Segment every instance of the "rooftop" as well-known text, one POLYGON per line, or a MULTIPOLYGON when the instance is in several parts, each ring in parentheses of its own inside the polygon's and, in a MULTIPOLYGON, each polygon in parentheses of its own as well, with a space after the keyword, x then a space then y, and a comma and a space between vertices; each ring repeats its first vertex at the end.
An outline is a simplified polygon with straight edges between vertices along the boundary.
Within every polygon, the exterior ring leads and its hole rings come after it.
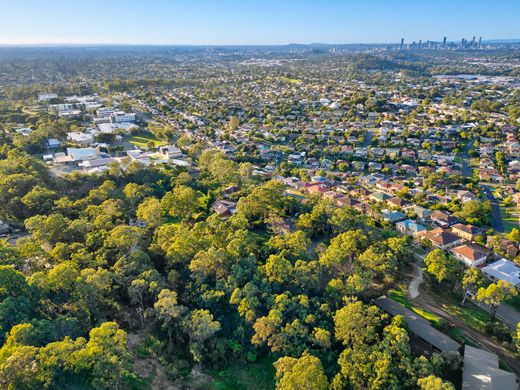
POLYGON ((475 390, 511 390, 518 389, 516 378, 514 374, 499 368, 498 356, 494 354, 466 345, 464 353, 463 380, 462 389, 475 390))
POLYGON ((436 348, 442 352, 447 352, 452 351, 456 352, 460 349, 461 345, 446 335, 435 329, 431 325, 427 320, 390 298, 389 298, 383 296, 378 298, 374 302, 376 305, 393 316, 398 315, 403 316, 407 323, 409 330, 436 348))
POLYGON ((499 280, 503 280, 510 283, 516 287, 520 285, 520 268, 514 263, 506 259, 501 259, 481 269, 486 274, 494 278, 499 280))

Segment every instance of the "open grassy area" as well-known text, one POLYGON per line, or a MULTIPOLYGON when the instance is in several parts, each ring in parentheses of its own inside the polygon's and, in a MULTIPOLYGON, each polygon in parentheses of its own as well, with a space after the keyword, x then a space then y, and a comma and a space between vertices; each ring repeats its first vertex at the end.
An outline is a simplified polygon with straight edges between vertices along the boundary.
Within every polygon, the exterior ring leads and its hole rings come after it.
POLYGON ((213 372, 213 380, 211 388, 219 390, 225 390, 256 389, 260 390, 265 389, 273 389, 275 386, 274 380, 275 372, 273 365, 273 361, 266 357, 255 363, 245 364, 246 363, 232 365, 224 370, 213 372))
POLYGON ((150 142, 154 142, 154 147, 158 147, 166 144, 162 141, 158 140, 155 136, 150 133, 141 133, 141 134, 130 137, 129 142, 133 145, 141 149, 147 149, 150 142))
POLYGON ((457 327, 453 327, 448 330, 448 335, 459 343, 468 345, 479 348, 478 347, 480 346, 461 329, 457 327))
POLYGON ((302 80, 296 79, 285 77, 279 77, 280 80, 290 83, 297 83, 301 81, 302 80))
POLYGON ((457 317, 473 329, 483 332, 485 324, 491 321, 491 314, 468 301, 466 301, 465 306, 461 305, 460 297, 455 295, 452 291, 440 291, 432 289, 430 292, 432 296, 444 310, 452 315, 457 317))
POLYGON ((414 305, 412 301, 407 297, 407 291, 405 286, 399 286, 399 288, 389 290, 387 294, 388 297, 393 299, 414 312, 419 315, 423 317, 432 323, 432 325, 436 325, 441 324, 442 318, 433 313, 418 307, 414 305))
POLYGON ((515 206, 510 207, 506 207, 503 201, 500 201, 499 206, 500 204, 500 210, 502 218, 504 230, 505 233, 509 233, 514 227, 519 228, 518 212, 515 206))

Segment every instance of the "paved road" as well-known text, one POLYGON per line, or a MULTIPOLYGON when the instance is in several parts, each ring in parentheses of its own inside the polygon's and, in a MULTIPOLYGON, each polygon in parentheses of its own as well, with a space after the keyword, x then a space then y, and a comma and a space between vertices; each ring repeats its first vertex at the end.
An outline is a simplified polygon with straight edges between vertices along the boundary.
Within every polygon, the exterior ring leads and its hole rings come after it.
POLYGON ((362 146, 365 147, 369 146, 372 139, 374 135, 374 132, 370 130, 367 130, 365 134, 365 138, 364 142, 362 146))
POLYGON ((490 337, 469 327, 469 326, 458 317, 448 312, 437 302, 435 302, 427 293, 419 295, 413 304, 418 306, 442 317, 455 326, 461 329, 474 340, 477 340, 479 344, 479 348, 488 350, 499 355, 500 359, 506 363, 516 375, 520 377, 520 367, 519 362, 512 352, 499 343, 498 343, 490 337))
POLYGON ((499 202, 494 196, 491 190, 488 185, 482 184, 481 185, 487 198, 490 202, 492 207, 492 228, 499 232, 504 232, 502 217, 501 216, 499 202))
POLYGON ((470 167, 467 159, 464 159, 462 162, 462 172, 461 172, 464 177, 472 177, 472 171, 470 167))
MULTIPOLYGON (((415 268, 415 272, 411 281, 408 287, 408 295, 412 300, 416 298, 420 295, 419 288, 423 281, 423 269, 422 269, 424 257, 417 253, 413 253, 417 261, 411 265, 415 268)), ((498 307, 496 315, 498 318, 511 327, 515 329, 518 323, 520 323, 520 311, 509 305, 503 304, 498 307)), ((469 301, 489 312, 491 312, 489 306, 470 299, 469 301)))
MULTIPOLYGON (((501 320, 507 325, 508 325, 514 329, 516 329, 518 323, 520 323, 520 312, 511 306, 506 304, 503 304, 498 307, 497 311, 496 316, 501 320)), ((470 302, 476 305, 489 312, 491 312, 490 308, 486 305, 478 302, 471 299, 470 302)))

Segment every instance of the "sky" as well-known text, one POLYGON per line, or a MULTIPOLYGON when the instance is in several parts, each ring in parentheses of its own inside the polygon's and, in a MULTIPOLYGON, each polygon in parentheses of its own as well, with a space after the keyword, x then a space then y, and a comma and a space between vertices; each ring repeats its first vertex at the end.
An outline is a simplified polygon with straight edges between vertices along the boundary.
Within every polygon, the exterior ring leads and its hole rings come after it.
POLYGON ((145 44, 216 45, 314 43, 396 43, 402 38, 407 42, 422 40, 441 40, 445 36, 454 41, 482 36, 483 40, 492 39, 520 39, 520 0, 290 0, 76 0, 0 0, 0 44, 145 44))

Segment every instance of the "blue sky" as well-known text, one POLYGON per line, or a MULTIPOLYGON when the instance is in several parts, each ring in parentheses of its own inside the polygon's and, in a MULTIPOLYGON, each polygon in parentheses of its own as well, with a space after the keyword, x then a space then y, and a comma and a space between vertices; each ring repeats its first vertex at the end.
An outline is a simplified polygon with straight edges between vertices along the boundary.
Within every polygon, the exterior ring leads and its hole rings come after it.
POLYGON ((276 44, 321 42, 326 43, 365 43, 398 42, 402 36, 409 42, 413 40, 440 40, 446 35, 449 40, 471 39, 473 35, 487 39, 501 39, 520 38, 520 0, 323 0, 90 0, 0 0, 0 43, 102 43, 155 44, 276 44))

